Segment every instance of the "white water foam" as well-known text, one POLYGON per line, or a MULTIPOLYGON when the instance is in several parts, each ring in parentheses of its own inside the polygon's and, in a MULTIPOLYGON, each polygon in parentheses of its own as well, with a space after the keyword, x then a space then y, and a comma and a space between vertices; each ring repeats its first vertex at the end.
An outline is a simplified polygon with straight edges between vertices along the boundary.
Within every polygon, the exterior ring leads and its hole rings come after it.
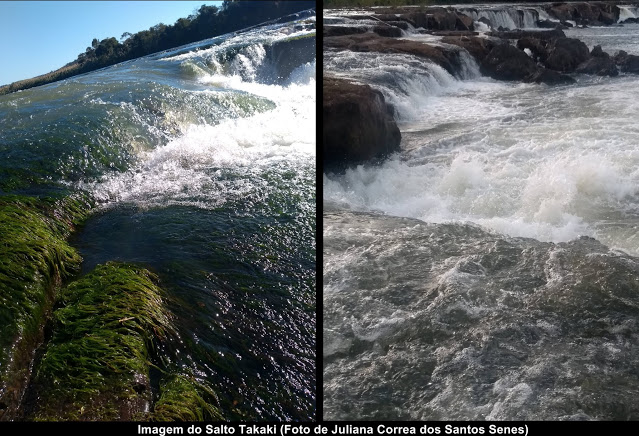
MULTIPOLYGON (((109 202, 136 202, 142 204, 155 204, 196 203, 200 206, 211 207, 223 203, 228 196, 240 196, 254 188, 249 180, 229 180, 224 174, 227 169, 237 169, 248 176, 283 161, 292 162, 299 161, 301 165, 309 165, 313 162, 315 153, 315 62, 298 67, 292 74, 290 83, 283 86, 246 82, 239 76, 228 76, 214 75, 201 78, 203 83, 213 83, 224 82, 224 87, 268 98, 276 104, 276 108, 244 118, 229 118, 215 125, 195 124, 181 126, 182 134, 165 145, 140 154, 140 165, 124 173, 106 177, 98 183, 86 186, 99 200, 109 202)), ((205 90, 196 92, 204 93, 217 92, 205 90)))
POLYGON ((343 175, 324 175, 324 202, 354 209, 379 211, 391 215, 417 218, 429 222, 473 222, 503 233, 546 241, 567 241, 583 235, 595 237, 608 245, 639 254, 639 226, 636 221, 639 214, 639 152, 634 150, 635 118, 639 96, 633 91, 636 78, 626 78, 627 85, 593 84, 589 86, 556 88, 548 95, 547 88, 536 85, 467 82, 454 93, 431 97, 426 106, 422 107, 421 120, 403 127, 404 144, 410 144, 410 152, 394 156, 378 167, 360 166, 349 170, 343 175))

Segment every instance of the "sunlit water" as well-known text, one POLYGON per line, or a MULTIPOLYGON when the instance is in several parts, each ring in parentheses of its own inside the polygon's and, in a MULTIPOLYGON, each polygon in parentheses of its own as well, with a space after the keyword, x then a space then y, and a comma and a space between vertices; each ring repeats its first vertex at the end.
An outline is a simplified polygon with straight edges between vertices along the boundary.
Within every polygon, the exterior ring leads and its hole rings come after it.
POLYGON ((39 194, 81 190, 91 193, 100 206, 72 241, 83 257, 83 273, 99 264, 110 260, 135 261, 158 273, 170 296, 182 342, 171 360, 192 370, 215 388, 228 419, 307 420, 315 417, 315 235, 316 231, 315 104, 315 17, 313 12, 290 18, 290 22, 227 35, 114 66, 49 85, 0 97, 0 189, 6 193, 39 194))
MULTIPOLYGON (((380 55, 325 52, 325 73, 365 82, 380 90, 394 107, 402 136, 402 150, 378 166, 362 165, 340 174, 324 174, 324 345, 325 417, 334 419, 626 419, 638 415, 632 399, 635 385, 625 363, 637 357, 631 347, 638 342, 635 320, 639 291, 635 276, 639 263, 633 256, 639 255, 639 147, 636 117, 639 110, 639 77, 632 75, 609 77, 577 76, 575 85, 559 86, 499 82, 482 76, 470 59, 464 71, 455 78, 441 68, 407 55, 380 55), (613 302, 623 300, 628 305, 618 309, 613 302), (630 330, 619 336, 623 324, 630 330), (608 410, 601 403, 615 402, 608 410), (592 380, 606 380, 605 387, 592 380)), ((565 34, 582 39, 591 49, 597 44, 612 55, 620 49, 639 56, 639 25, 569 30, 565 34)), ((430 40, 409 30, 406 38, 430 40)))

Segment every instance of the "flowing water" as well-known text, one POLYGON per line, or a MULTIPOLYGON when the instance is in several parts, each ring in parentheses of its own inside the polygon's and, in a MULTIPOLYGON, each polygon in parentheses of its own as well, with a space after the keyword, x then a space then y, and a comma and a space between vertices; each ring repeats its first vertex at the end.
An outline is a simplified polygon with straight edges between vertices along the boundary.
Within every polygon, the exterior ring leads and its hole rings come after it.
POLYGON ((282 420, 309 420, 315 417, 316 170, 315 151, 315 12, 307 11, 282 22, 219 37, 120 64, 52 84, 0 97, 0 192, 35 195, 85 190, 98 201, 99 207, 72 241, 83 257, 83 273, 109 260, 138 262, 156 272, 170 295, 182 343, 170 359, 206 380, 215 388, 229 419, 282 420))
MULTIPOLYGON (((639 111, 639 76, 621 74, 615 78, 575 75, 577 84, 562 86, 499 82, 482 76, 471 58, 457 78, 431 63, 408 55, 325 52, 325 73, 352 79, 378 88, 396 108, 396 118, 402 134, 402 150, 378 166, 361 165, 342 174, 323 174, 324 306, 324 407, 326 419, 639 419, 637 363, 639 296, 639 144, 636 118, 639 111)), ((629 24, 619 27, 567 29, 564 33, 613 54, 620 49, 639 56, 639 24, 629 24)), ((509 8, 478 7, 478 15, 505 22, 507 17, 520 17, 515 27, 534 27, 535 22, 509 8)), ((419 35, 411 28, 403 37, 432 42, 433 36, 419 35)), ((325 16, 335 23, 351 23, 328 10, 325 16)), ((540 14, 534 7, 528 7, 529 15, 540 14)), ((626 6, 624 14, 633 14, 635 9, 626 6)))

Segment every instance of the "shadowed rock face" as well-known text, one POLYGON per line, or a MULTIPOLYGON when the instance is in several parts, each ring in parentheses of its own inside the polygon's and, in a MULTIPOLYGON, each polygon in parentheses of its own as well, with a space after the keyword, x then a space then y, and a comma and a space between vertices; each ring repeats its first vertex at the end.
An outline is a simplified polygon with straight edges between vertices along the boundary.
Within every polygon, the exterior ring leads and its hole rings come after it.
POLYGON ((323 137, 324 171, 338 171, 343 169, 347 166, 382 157, 399 150, 401 135, 392 115, 392 111, 386 103, 382 94, 368 86, 353 84, 345 80, 325 77, 323 81, 323 137))
POLYGON ((579 64, 589 59, 590 55, 588 48, 585 43, 577 39, 571 38, 559 38, 552 40, 548 50, 548 57, 545 62, 547 67, 560 72, 573 72, 579 64))
POLYGON ((617 65, 622 72, 635 73, 635 74, 639 73, 639 56, 635 55, 630 55, 626 52, 622 50, 615 55, 614 60, 617 65))
POLYGON ((536 71, 537 67, 534 61, 521 50, 509 44, 501 44, 494 47, 485 58, 481 64, 483 73, 491 77, 501 80, 524 80, 528 77, 532 76, 536 71))

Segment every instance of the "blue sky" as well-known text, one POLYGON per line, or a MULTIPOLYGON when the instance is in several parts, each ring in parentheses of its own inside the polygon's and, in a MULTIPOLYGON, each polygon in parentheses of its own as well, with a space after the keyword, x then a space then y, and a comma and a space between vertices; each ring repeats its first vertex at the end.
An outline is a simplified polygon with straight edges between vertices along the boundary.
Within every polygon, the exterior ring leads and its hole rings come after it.
POLYGON ((91 44, 93 38, 103 39, 109 37, 115 37, 119 40, 124 32, 136 33, 159 23, 172 24, 179 18, 189 16, 203 4, 221 6, 222 1, 0 1, 0 86, 52 71, 72 61, 91 44))

